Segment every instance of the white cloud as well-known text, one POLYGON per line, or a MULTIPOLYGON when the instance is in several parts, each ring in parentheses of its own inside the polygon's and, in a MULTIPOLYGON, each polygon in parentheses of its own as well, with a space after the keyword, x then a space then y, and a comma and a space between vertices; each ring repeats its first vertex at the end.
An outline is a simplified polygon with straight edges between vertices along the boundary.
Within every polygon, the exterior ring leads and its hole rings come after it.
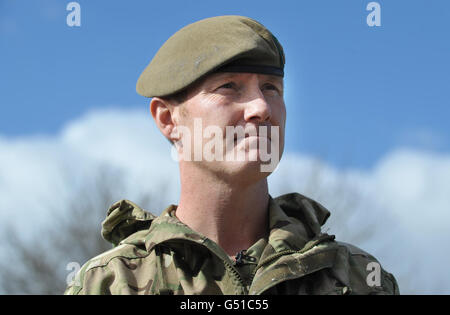
POLYGON ((16 139, 0 138, 0 202, 2 222, 22 222, 31 220, 41 223, 45 222, 45 215, 48 211, 47 203, 58 206, 71 192, 84 185, 95 175, 99 165, 106 164, 114 169, 123 170, 124 176, 119 180, 126 191, 117 199, 138 197, 139 192, 146 191, 150 192, 157 191, 155 184, 162 177, 171 184, 172 190, 168 192, 168 196, 175 196, 178 191, 178 166, 170 157, 170 144, 162 138, 148 115, 144 111, 111 109, 106 111, 94 111, 70 123, 57 135, 53 137, 34 136, 16 139))
MULTIPOLYGON (((297 191, 318 200, 332 212, 327 228, 340 240, 352 242, 375 255, 385 268, 397 276, 403 293, 450 293, 450 285, 444 280, 450 278, 450 270, 445 269, 450 257, 447 249, 450 237, 447 227, 450 215, 450 156, 413 150, 400 149, 387 154, 370 170, 339 170, 323 162, 304 155, 286 152, 277 170, 269 177, 270 191, 273 196, 288 192, 297 191)), ((154 191, 161 179, 169 182, 166 203, 176 203, 179 192, 178 165, 170 158, 170 146, 154 125, 150 116, 145 111, 111 109, 92 112, 70 123, 57 135, 42 137, 27 137, 16 139, 0 137, 0 221, 35 225, 44 224, 48 213, 44 206, 46 201, 61 202, 78 185, 84 185, 99 164, 104 163, 124 171, 124 175, 121 179, 124 185, 123 197, 132 200, 142 192, 154 191), (67 173, 75 181, 67 182, 67 173)))

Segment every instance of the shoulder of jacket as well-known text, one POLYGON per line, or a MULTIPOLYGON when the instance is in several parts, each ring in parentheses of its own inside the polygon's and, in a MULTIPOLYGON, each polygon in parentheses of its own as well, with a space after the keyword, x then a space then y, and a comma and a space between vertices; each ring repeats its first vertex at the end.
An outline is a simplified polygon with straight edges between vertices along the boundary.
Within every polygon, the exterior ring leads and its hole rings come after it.
POLYGON ((115 267, 110 267, 111 263, 120 259, 120 263, 128 265, 128 264, 137 259, 142 259, 148 257, 150 253, 141 247, 132 244, 122 243, 121 244, 101 254, 96 256, 89 260, 82 266, 65 292, 65 294, 75 295, 80 294, 87 294, 82 292, 84 292, 85 284, 95 275, 95 281, 101 282, 109 277, 114 276, 115 271, 115 267))
POLYGON ((337 245, 346 251, 350 256, 359 256, 367 258, 372 260, 376 260, 374 256, 358 247, 352 244, 340 241, 336 241, 337 245))
POLYGON ((383 268, 380 262, 371 254, 354 245, 343 242, 336 242, 340 249, 340 257, 341 261, 338 264, 338 268, 342 268, 343 264, 347 266, 348 279, 354 286, 360 288, 354 293, 361 294, 360 292, 369 292, 363 294, 400 294, 397 282, 394 276, 383 268))
POLYGON ((138 245, 142 242, 143 237, 148 231, 139 231, 134 233, 127 238, 120 242, 119 245, 99 255, 94 257, 88 261, 85 265, 86 266, 85 271, 86 272, 94 268, 105 266, 109 264, 112 260, 116 258, 131 259, 135 259, 144 258, 151 254, 142 247, 138 245))

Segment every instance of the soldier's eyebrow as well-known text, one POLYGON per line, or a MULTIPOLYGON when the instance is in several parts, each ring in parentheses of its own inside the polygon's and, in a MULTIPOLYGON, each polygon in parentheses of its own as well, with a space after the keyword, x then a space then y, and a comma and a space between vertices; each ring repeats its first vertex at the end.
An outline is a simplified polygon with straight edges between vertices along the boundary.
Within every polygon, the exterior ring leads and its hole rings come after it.
POLYGON ((232 73, 225 72, 221 73, 214 73, 207 77, 205 79, 203 83, 204 83, 204 87, 207 89, 211 89, 215 85, 223 81, 234 78, 234 77, 239 76, 239 73, 232 73))
POLYGON ((277 88, 281 90, 281 92, 284 91, 284 79, 278 76, 270 75, 265 75, 264 80, 264 81, 272 84, 276 86, 277 88))
POLYGON ((233 78, 243 74, 240 73, 224 72, 222 73, 216 73, 211 76, 211 81, 218 81, 225 80, 229 78, 233 78))
POLYGON ((282 87, 284 83, 284 79, 282 77, 274 75, 264 75, 265 79, 265 80, 275 83, 280 84, 282 87))
MULTIPOLYGON (((227 80, 231 80, 233 79, 242 77, 246 73, 228 72, 218 72, 212 74, 204 79, 204 87, 207 89, 211 89, 216 85, 221 83, 227 80)), ((262 81, 268 82, 273 84, 283 92, 284 86, 284 79, 278 76, 262 74, 262 81)))

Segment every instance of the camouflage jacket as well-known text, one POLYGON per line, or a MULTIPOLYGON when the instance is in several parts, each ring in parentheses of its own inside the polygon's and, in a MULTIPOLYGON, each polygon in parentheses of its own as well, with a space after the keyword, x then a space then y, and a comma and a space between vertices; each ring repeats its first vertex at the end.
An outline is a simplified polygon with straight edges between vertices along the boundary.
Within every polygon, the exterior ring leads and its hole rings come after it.
POLYGON ((116 203, 109 209, 107 217, 103 223, 102 234, 105 239, 113 243, 114 248, 90 260, 83 266, 67 289, 66 294, 279 294, 399 294, 399 288, 393 275, 385 271, 373 256, 351 245, 335 241, 333 236, 321 232, 321 227, 331 214, 318 203, 299 194, 293 193, 269 200, 269 217, 270 233, 266 239, 261 239, 236 261, 230 258, 216 243, 194 231, 178 220, 174 214, 177 206, 171 205, 157 218, 126 199, 116 203))

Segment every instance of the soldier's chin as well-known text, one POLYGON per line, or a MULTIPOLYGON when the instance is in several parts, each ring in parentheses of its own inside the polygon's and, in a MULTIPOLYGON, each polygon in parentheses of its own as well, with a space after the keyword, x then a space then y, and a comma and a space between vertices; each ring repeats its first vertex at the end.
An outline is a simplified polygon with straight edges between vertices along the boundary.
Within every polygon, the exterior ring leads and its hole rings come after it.
POLYGON ((226 167, 230 175, 236 176, 241 180, 255 181, 267 177, 270 173, 261 171, 262 162, 259 159, 255 161, 254 160, 236 161, 228 161, 226 167))

